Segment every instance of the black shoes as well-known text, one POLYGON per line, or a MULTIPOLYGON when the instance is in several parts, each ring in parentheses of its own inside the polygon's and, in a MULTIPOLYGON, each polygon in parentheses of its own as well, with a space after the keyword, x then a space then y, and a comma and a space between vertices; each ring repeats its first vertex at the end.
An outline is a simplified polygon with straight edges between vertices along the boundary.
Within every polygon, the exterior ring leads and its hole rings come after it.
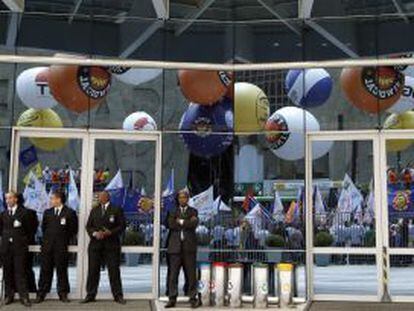
POLYGON ((70 301, 68 298, 67 294, 62 294, 58 296, 60 297, 59 298, 61 302, 65 303, 69 303, 70 301))
POLYGON ((84 304, 93 302, 97 301, 95 299, 95 297, 90 296, 86 296, 84 300, 80 301, 80 303, 84 304))
POLYGON ((170 299, 165 306, 165 308, 174 308, 176 305, 176 300, 174 299, 170 299))
POLYGON ((31 307, 32 304, 31 303, 29 299, 30 298, 22 298, 21 300, 21 304, 25 306, 26 307, 31 307))
POLYGON ((12 297, 7 296, 6 298, 5 296, 5 302, 4 300, 5 305, 9 305, 13 303, 14 302, 14 298, 12 297))
POLYGON ((37 295, 36 300, 33 302, 37 304, 44 302, 45 298, 45 295, 39 295, 41 294, 37 295))
POLYGON ((201 303, 200 300, 199 300, 195 298, 194 299, 190 299, 190 304, 191 308, 195 309, 196 308, 200 307, 201 303))
POLYGON ((126 304, 126 300, 121 296, 118 296, 114 298, 114 301, 122 305, 125 305, 126 304))

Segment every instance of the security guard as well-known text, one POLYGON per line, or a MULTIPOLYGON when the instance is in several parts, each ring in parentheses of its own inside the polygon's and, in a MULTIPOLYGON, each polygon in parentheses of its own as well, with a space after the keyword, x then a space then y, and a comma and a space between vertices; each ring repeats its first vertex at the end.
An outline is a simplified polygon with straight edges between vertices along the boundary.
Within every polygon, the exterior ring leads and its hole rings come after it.
POLYGON ((87 303, 94 302, 98 288, 100 276, 100 269, 104 264, 107 265, 111 289, 114 299, 117 303, 126 304, 123 295, 120 272, 121 244, 121 235, 124 233, 126 226, 124 215, 121 208, 114 206, 110 203, 110 196, 108 192, 104 191, 99 194, 99 205, 91 210, 87 223, 86 228, 91 240, 88 249, 88 264, 89 268, 86 289, 88 294, 81 303, 87 303))
POLYGON ((65 205, 66 197, 64 193, 60 191, 56 191, 51 194, 50 202, 52 207, 44 212, 42 224, 43 240, 41 248, 41 268, 36 303, 42 303, 50 290, 53 277, 54 268, 56 268, 57 276, 57 290, 60 300, 65 303, 69 302, 68 295, 70 291, 70 287, 68 279, 68 259, 69 255, 68 248, 70 240, 77 234, 78 228, 78 219, 75 211, 65 205))
POLYGON ((5 305, 11 304, 14 300, 15 290, 17 290, 19 294, 21 302, 25 307, 30 307, 31 303, 29 299, 27 275, 26 272, 28 253, 28 248, 32 230, 31 219, 30 215, 27 209, 18 204, 18 196, 16 192, 10 191, 5 195, 6 201, 7 209, 0 214, 0 233, 2 238, 1 251, 4 266, 5 296, 5 305))

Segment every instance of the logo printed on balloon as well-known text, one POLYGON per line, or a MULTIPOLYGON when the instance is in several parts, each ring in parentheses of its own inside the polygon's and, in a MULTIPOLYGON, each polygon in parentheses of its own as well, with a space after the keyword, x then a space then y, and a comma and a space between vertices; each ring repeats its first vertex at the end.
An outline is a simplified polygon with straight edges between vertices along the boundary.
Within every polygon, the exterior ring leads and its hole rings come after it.
POLYGON ((218 74, 221 81, 226 87, 228 86, 232 83, 232 79, 231 78, 227 73, 228 72, 223 71, 219 71, 218 74))
POLYGON ((394 210, 398 211, 402 211, 407 210, 409 205, 410 205, 410 198, 411 192, 410 190, 406 190, 404 191, 398 191, 392 201, 392 205, 394 210))
MULTIPOLYGON (((403 71, 407 69, 408 67, 408 65, 396 65, 398 66, 394 66, 394 70, 395 69, 399 71, 403 71)), ((413 54, 411 53, 405 53, 407 54, 399 55, 398 54, 398 58, 412 58, 413 56, 413 54)))
POLYGON ((39 91, 41 95, 46 95, 50 93, 51 92, 47 90, 49 86, 48 85, 48 70, 46 70, 38 73, 35 78, 35 85, 39 87, 39 91))
POLYGON ((380 99, 387 99, 392 97, 398 94, 400 90, 403 85, 404 79, 403 75, 399 72, 390 68, 385 67, 381 67, 377 69, 371 67, 367 67, 362 70, 361 79, 362 77, 363 84, 368 92, 380 99))
POLYGON ((141 129, 149 123, 148 118, 144 117, 143 118, 136 120, 134 124, 134 128, 135 130, 139 130, 141 129))
POLYGON ((91 67, 81 66, 78 70, 78 79, 79 85, 83 92, 87 95, 93 99, 98 99, 102 98, 106 96, 110 88, 111 84, 111 80, 110 75, 104 68, 98 67, 91 67))
POLYGON ((193 130, 195 130, 197 135, 201 137, 207 137, 212 131, 212 124, 210 119, 205 117, 200 117, 196 119, 193 124, 193 130))
POLYGON ((271 116, 267 122, 265 127, 266 131, 278 132, 276 133, 270 133, 266 135, 266 140, 271 144, 271 148, 276 149, 284 145, 289 138, 290 132, 286 121, 284 117, 276 113, 271 116))
POLYGON ((109 69, 110 72, 116 74, 121 74, 125 73, 131 69, 130 67, 118 66, 110 66, 109 69))

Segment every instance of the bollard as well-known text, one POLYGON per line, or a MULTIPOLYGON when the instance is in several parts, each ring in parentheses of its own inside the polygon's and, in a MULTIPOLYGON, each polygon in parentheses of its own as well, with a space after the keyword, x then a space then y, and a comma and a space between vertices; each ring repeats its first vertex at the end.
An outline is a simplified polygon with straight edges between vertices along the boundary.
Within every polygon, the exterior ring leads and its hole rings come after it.
POLYGON ((211 270, 210 263, 205 262, 199 264, 200 278, 198 282, 198 290, 200 298, 200 300, 203 306, 208 306, 210 305, 211 285, 211 270))
POLYGON ((268 295, 268 265, 261 263, 255 263, 253 266, 253 277, 254 281, 253 286, 253 304, 254 308, 267 308, 268 302, 267 303, 268 295))
POLYGON ((225 284, 227 284, 226 279, 226 263, 220 262, 214 262, 213 264, 212 275, 213 275, 211 287, 212 299, 212 304, 215 306, 224 306, 225 296, 225 284))
POLYGON ((277 265, 278 273, 278 285, 279 307, 286 307, 292 304, 293 297, 293 293, 294 275, 293 270, 294 266, 290 263, 280 263, 277 265))
POLYGON ((235 263, 228 266, 228 284, 227 289, 229 306, 233 308, 240 308, 242 305, 242 301, 243 279, 243 265, 239 263, 235 263))

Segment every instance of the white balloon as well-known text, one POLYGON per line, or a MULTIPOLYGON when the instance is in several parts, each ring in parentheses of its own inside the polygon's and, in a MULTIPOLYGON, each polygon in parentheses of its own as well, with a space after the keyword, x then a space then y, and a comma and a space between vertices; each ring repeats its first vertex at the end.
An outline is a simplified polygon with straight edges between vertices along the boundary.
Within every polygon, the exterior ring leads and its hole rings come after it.
POLYGON ((30 108, 39 109, 48 109, 53 107, 57 105, 58 103, 51 94, 48 83, 48 75, 49 67, 34 67, 21 72, 16 81, 16 92, 18 96, 24 105, 30 108))
POLYGON ((139 111, 131 114, 126 118, 125 119, 123 123, 123 129, 129 131, 153 131, 157 129, 157 125, 153 118, 148 114, 145 112, 139 111))
MULTIPOLYGON (((277 156, 283 159, 292 161, 296 160, 303 159, 305 155, 305 132, 314 132, 320 130, 320 125, 316 118, 309 112, 297 107, 285 107, 276 111, 269 119, 266 128, 270 130, 278 131, 279 133, 273 139, 268 136, 268 141, 271 151, 277 156)), ((312 149, 313 158, 316 159, 327 153, 332 146, 332 142, 315 142, 312 149)))
POLYGON ((390 107, 387 111, 391 113, 401 113, 414 109, 414 78, 409 76, 405 76, 405 83, 404 88, 402 94, 400 98, 394 105, 390 107))
POLYGON ((156 78, 162 74, 162 69, 135 68, 117 67, 111 67, 110 70, 117 79, 124 83, 136 86, 150 81, 156 78))

